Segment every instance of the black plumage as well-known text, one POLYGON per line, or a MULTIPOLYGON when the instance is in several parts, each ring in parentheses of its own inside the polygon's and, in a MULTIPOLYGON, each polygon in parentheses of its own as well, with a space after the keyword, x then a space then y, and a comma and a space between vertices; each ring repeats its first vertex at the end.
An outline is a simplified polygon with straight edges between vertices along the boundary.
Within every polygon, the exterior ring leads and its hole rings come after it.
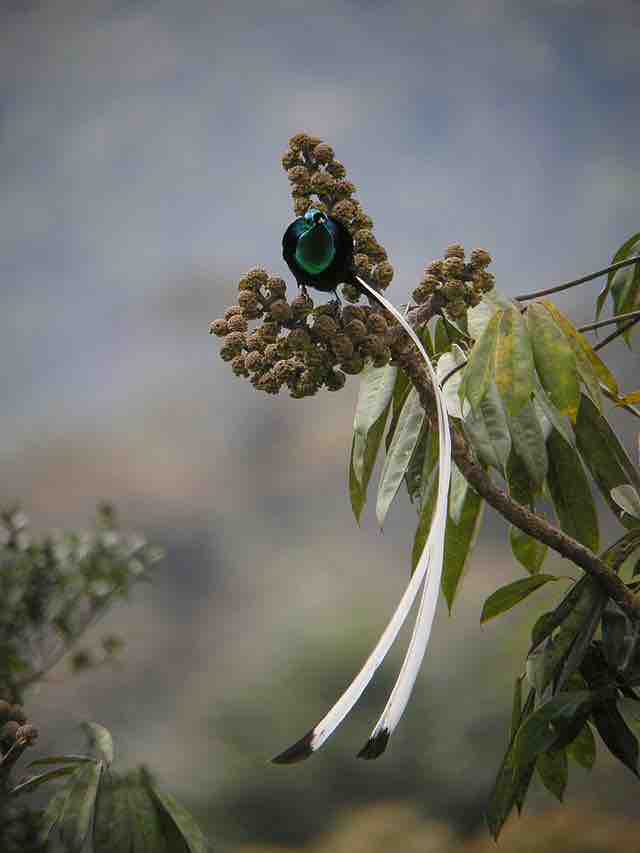
POLYGON ((355 283, 353 268, 354 245, 352 237, 345 225, 312 207, 305 215, 294 220, 287 229, 283 237, 283 257, 301 288, 311 287, 326 292, 333 292, 337 295, 337 286, 342 283, 355 283))

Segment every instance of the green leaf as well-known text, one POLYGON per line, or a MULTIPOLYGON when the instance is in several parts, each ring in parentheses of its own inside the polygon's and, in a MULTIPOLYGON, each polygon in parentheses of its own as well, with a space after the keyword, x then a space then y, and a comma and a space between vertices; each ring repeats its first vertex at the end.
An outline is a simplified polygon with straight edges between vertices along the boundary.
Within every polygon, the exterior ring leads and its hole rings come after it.
POLYGON ((611 490, 619 485, 630 484, 640 491, 640 477, 610 425, 587 396, 582 395, 575 431, 577 446, 583 460, 590 472, 602 495, 612 511, 624 526, 630 528, 636 526, 637 522, 623 511, 611 497, 611 490))
MULTIPOLYGON (((614 307, 612 313, 617 314, 627 313, 637 309, 640 302, 640 266, 636 264, 614 271, 610 291, 614 307)), ((640 253, 640 239, 630 248, 629 257, 640 253)), ((631 328, 623 334, 628 345, 630 342, 631 328)), ((627 321, 618 321, 617 326, 619 330, 627 321)))
POLYGON ((73 774, 76 768, 69 766, 52 769, 30 777, 25 780, 11 789, 10 794, 15 795, 22 794, 31 792, 44 783, 73 774))
POLYGON ((522 690, 523 676, 520 676, 515 679, 512 703, 512 710, 510 734, 510 738, 513 739, 520 725, 522 718, 522 690))
POLYGON ((634 518, 640 519, 640 496, 634 487, 628 484, 624 484, 611 489, 611 497, 616 504, 625 512, 634 518))
POLYGON ((354 418, 353 432, 366 436, 371 429, 388 407, 392 396, 396 379, 397 368, 388 365, 378 369, 367 362, 361 374, 361 380, 354 418))
POLYGON ((422 489, 420 513, 412 550, 412 571, 415 569, 422 553, 429 533, 437 495, 438 472, 437 468, 439 455, 438 438, 434 431, 427 434, 427 440, 422 478, 422 489))
POLYGON ((622 668, 632 654, 632 650, 629 646, 633 636, 633 628, 628 618, 613 601, 607 601, 602 616, 602 651, 608 664, 614 672, 622 668))
POLYGON ((542 385, 554 405, 562 415, 568 416, 575 421, 579 404, 580 394, 576 358, 574 351, 566 336, 543 304, 534 302, 527 309, 527 323, 530 333, 535 366, 542 385))
POLYGON ((405 474, 404 479, 407 492, 411 503, 420 500, 422 489, 422 477, 428 438, 427 432, 428 424, 425 419, 405 474))
POLYGON ((416 390, 412 388, 406 400, 401 412, 392 441, 387 454, 380 477, 376 507, 376 513, 378 524, 382 527, 389 508, 396 494, 406 472, 420 435, 425 415, 419 396, 416 390))
POLYGON ((534 379, 534 403, 539 419, 542 425, 545 416, 548 422, 544 427, 545 440, 550 432, 551 425, 555 428, 568 444, 575 447, 575 440, 574 433, 565 417, 561 415, 549 399, 536 376, 534 379))
POLYGON ((103 766, 102 762, 95 762, 83 766, 74 772, 74 777, 70 784, 71 788, 64 815, 60 822, 59 828, 60 838, 68 853, 80 853, 88 834, 103 766))
MULTIPOLYGON (((464 570, 475 543, 482 524, 484 501, 464 480, 466 487, 457 522, 453 520, 451 512, 447 520, 445 535, 444 564, 441 585, 450 613, 451 612, 464 570)), ((450 492, 458 488, 457 484, 464 478, 454 462, 452 469, 452 478, 450 492)))
POLYGON ((562 530, 592 550, 597 552, 599 544, 598 518, 589 483, 576 451, 563 440, 557 431, 553 430, 547 442, 549 465, 547 480, 549 490, 562 530))
POLYGON ((624 720, 616 706, 616 702, 612 700, 595 706, 592 711, 592 718, 600 736, 609 750, 614 756, 637 776, 639 776, 638 765, 639 748, 637 739, 624 720))
POLYGON ((548 546, 511 524, 509 532, 510 543, 514 556, 523 567, 532 575, 537 574, 541 568, 548 552, 548 546))
POLYGON ((555 322, 565 335, 573 349, 576 357, 578 371, 596 406, 601 399, 599 381, 617 398, 619 392, 618 383, 609 369, 591 346, 588 340, 558 308, 555 304, 547 300, 542 300, 542 303, 552 316, 555 322))
MULTIPOLYGON (((166 850, 167 846, 162 828, 161 814, 151 789, 144 785, 141 778, 142 774, 140 773, 131 779, 128 785, 128 809, 134 853, 161 853, 166 850)), ((186 853, 186 847, 182 846, 186 853)))
POLYGON ((570 728, 575 719, 580 717, 592 708, 595 695, 590 691, 568 691, 559 693, 552 699, 539 706, 531 715, 526 718, 517 733, 514 744, 514 757, 516 765, 524 766, 535 760, 543 753, 553 748, 565 729, 570 728))
POLYGON ((596 752, 596 745, 594 735, 588 722, 583 727, 576 738, 568 745, 567 749, 569 756, 585 769, 591 770, 595 764, 596 752))
POLYGON ((391 416, 385 440, 385 447, 388 451, 401 410, 404 405, 407 396, 412 386, 407 374, 401 369, 397 369, 393 392, 391 400, 391 416))
POLYGON ((90 746, 98 752, 107 766, 112 765, 114 758, 114 751, 113 740, 110 732, 103 726, 94 722, 86 722, 81 724, 81 727, 84 731, 89 741, 90 746))
POLYGON ((43 814, 39 836, 41 843, 45 842, 56 825, 63 819, 71 792, 71 786, 65 785, 58 790, 50 799, 46 809, 43 814))
MULTIPOLYGON (((516 767, 514 759, 514 747, 515 735, 512 735, 506 752, 500 767, 487 805, 486 818, 487 824, 493 838, 497 839, 515 804, 521 810, 535 766, 533 762, 527 767, 520 768, 516 767)), ((530 713, 533 706, 535 693, 531 689, 522 709, 522 716, 526 717, 530 713)))
POLYGON ((518 415, 530 400, 534 389, 534 362, 531 342, 527 327, 519 310, 515 307, 506 310, 501 314, 495 356, 495 378, 499 393, 508 414, 512 416, 518 415))
POLYGON ((152 787, 151 789, 159 805, 174 824, 186 843, 190 853, 207 853, 207 841, 192 815, 168 793, 162 792, 157 787, 152 787))
POLYGON ((434 334, 433 336, 435 352, 438 353, 442 353, 449 350, 451 345, 451 341, 443 317, 437 316, 434 325, 434 334))
POLYGON ((511 439, 504 409, 498 393, 496 383, 491 383, 487 392, 479 407, 477 415, 471 409, 463 421, 463 427, 466 435, 481 462, 494 468, 504 474, 511 449, 511 439))
POLYGON ((463 380, 459 387, 460 393, 466 396, 473 410, 477 411, 489 388, 494 379, 496 350, 501 317, 503 312, 499 310, 489 321, 484 331, 473 347, 468 357, 468 362, 464 370, 463 380))
POLYGON ((545 639, 568 618, 569 614, 581 612, 586 609, 583 604, 577 611, 576 606, 591 595, 584 590, 589 583, 588 578, 584 577, 567 592, 558 605, 553 611, 542 615, 535 624, 532 630, 532 650, 545 639))
POLYGON ((548 582, 560 580, 555 575, 537 574, 513 582, 499 589, 486 599, 484 604, 480 620, 482 624, 506 612, 548 582))
POLYGON ((517 416, 507 416, 508 425, 513 449, 524 465, 531 481, 534 493, 539 492, 547 475, 548 463, 545 439, 536 410, 532 402, 528 402, 517 416))
POLYGON ((94 853, 132 853, 132 840, 129 810, 129 785, 120 777, 108 770, 104 775, 97 797, 95 815, 93 839, 94 853))
POLYGON ((564 749, 542 753, 538 758, 536 765, 541 780, 549 792, 562 802, 568 779, 568 768, 567 755, 564 749))
POLYGON ((91 756, 81 755, 68 754, 64 755, 48 756, 47 757, 35 760, 26 765, 29 767, 42 766, 57 764, 70 764, 95 763, 95 758, 91 756))
MULTIPOLYGON (((640 252, 640 248, 634 251, 634 247, 636 242, 640 241, 640 232, 631 236, 617 251, 614 255, 611 261, 611 265, 627 259, 640 252)), ((596 309, 596 320, 600 315, 608 294, 612 285, 616 271, 608 273, 607 281, 603 289, 597 298, 596 309)))
POLYGON ((384 432, 388 413, 388 407, 383 412, 365 437, 360 433, 354 433, 353 437, 349 467, 349 488, 351 504, 356 520, 359 525, 362 512, 366 503, 367 490, 384 432))

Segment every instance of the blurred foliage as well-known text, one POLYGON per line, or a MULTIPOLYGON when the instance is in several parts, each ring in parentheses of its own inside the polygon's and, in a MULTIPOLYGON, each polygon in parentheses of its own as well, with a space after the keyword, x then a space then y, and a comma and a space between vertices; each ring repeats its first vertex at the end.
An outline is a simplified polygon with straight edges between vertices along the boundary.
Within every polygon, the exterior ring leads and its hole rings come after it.
POLYGON ((65 853, 80 853, 90 836, 93 853, 135 851, 142 853, 204 853, 208 844, 190 814, 170 796, 158 789, 145 767, 122 776, 110 770, 115 752, 110 732, 98 723, 83 724, 94 755, 53 755, 30 762, 31 773, 16 783, 12 772, 24 752, 37 741, 38 731, 17 702, 25 690, 45 678, 50 669, 69 653, 72 673, 115 660, 124 642, 115 635, 103 636, 99 651, 73 648, 87 630, 118 600, 125 599, 134 583, 150 579, 152 567, 161 557, 160 551, 147 545, 141 537, 121 534, 113 508, 105 504, 99 508, 96 530, 90 534, 58 533, 36 539, 31 535, 26 517, 19 510, 7 510, 0 515, 0 696, 0 790, 0 849, 4 853, 31 853, 48 850, 55 841, 65 853), (55 781, 59 784, 42 813, 15 800, 55 781))

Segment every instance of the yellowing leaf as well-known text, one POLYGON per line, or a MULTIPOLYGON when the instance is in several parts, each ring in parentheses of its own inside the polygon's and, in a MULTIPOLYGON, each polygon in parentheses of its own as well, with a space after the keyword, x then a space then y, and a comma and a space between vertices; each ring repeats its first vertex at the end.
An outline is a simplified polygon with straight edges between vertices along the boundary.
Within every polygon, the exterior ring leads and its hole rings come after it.
POLYGON ((541 304, 533 302, 527 310, 527 323, 530 331, 534 362, 543 387, 554 405, 562 415, 569 416, 573 422, 577 416, 580 394, 576 357, 574 349, 563 331, 555 321, 549 310, 541 304))
POLYGON ((495 356, 495 377, 500 396, 508 413, 513 416, 518 415, 530 400, 534 389, 534 359, 528 329, 518 309, 510 308, 499 315, 500 321, 495 356))

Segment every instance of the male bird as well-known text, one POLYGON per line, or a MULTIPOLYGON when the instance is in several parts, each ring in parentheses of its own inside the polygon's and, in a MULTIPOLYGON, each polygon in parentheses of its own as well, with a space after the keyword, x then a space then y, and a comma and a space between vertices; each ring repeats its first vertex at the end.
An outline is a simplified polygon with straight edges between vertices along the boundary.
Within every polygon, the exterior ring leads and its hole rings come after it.
POLYGON ((353 272, 353 259, 354 249, 352 236, 346 226, 315 208, 310 208, 305 215, 294 220, 283 235, 283 256, 299 286, 304 292, 307 286, 326 292, 333 292, 338 302, 337 286, 341 283, 356 283, 353 272))
POLYGON ((305 759, 319 749, 332 734, 356 703, 390 649, 422 588, 419 611, 405 659, 400 673, 383 713, 359 755, 363 759, 373 759, 382 754, 405 709, 417 677, 426 649, 434 619, 444 560, 444 542, 447 519, 449 486, 451 473, 451 448, 448 417, 445 398, 424 346, 415 331, 394 305, 353 271, 353 241, 347 227, 313 208, 288 227, 283 238, 283 256, 303 292, 308 286, 337 295, 336 288, 341 283, 355 284, 364 293, 393 315, 417 348, 433 385, 437 410, 439 447, 439 466, 437 498, 430 531, 416 567, 392 618, 360 671, 326 715, 300 739, 273 759, 275 763, 289 764, 305 759))

